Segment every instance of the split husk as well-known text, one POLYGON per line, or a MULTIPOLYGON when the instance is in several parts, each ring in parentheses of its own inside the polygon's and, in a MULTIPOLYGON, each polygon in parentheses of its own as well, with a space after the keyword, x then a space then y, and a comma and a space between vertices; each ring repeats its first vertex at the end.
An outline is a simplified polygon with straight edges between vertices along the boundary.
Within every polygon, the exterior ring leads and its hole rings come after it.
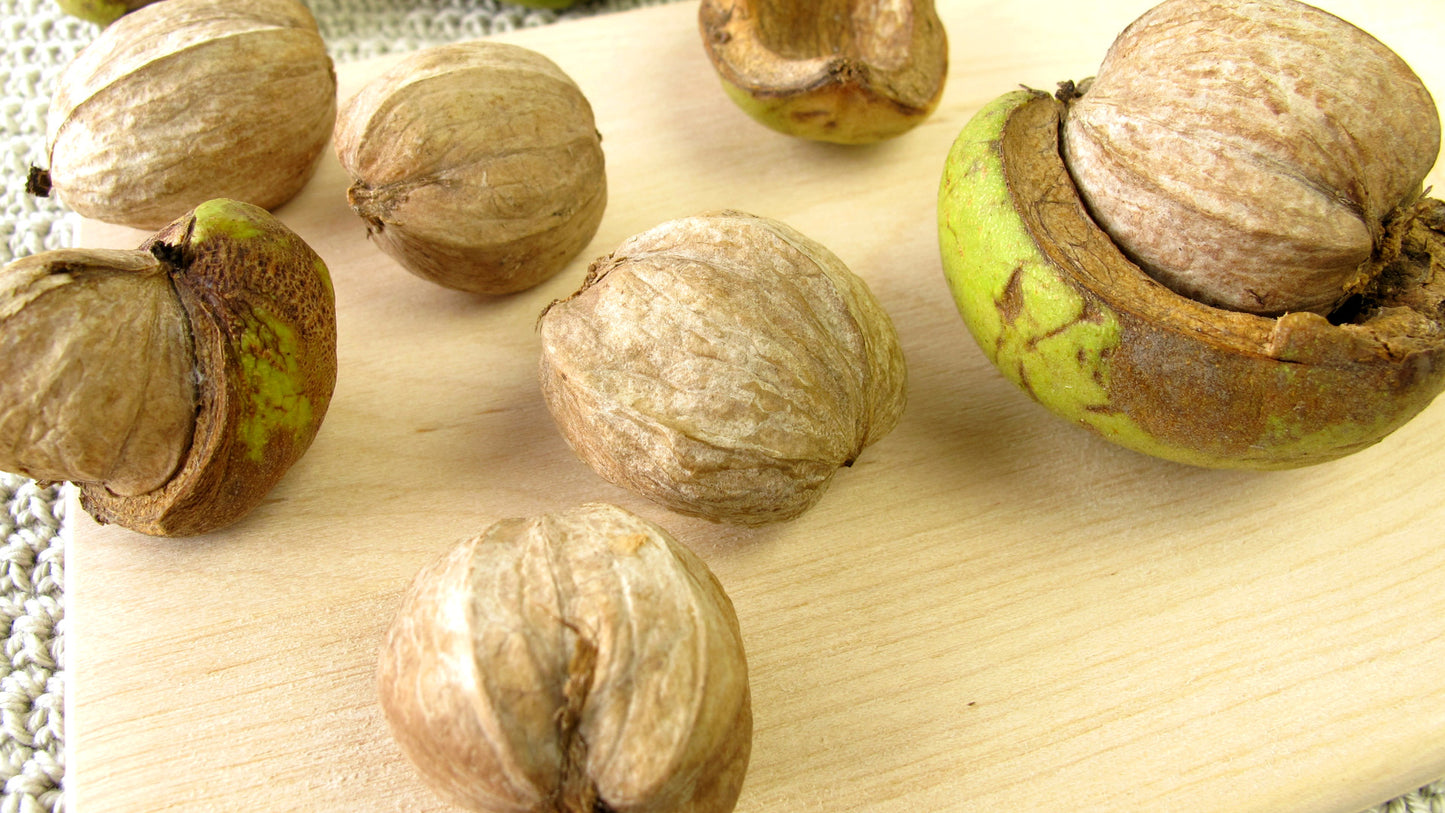
POLYGON ((80 503, 95 519, 152 535, 185 536, 225 527, 253 510, 309 447, 327 411, 336 378, 335 299, 326 267, 305 242, 258 206, 218 199, 199 206, 131 251, 62 250, 16 261, 0 275, 0 468, 45 480, 69 480, 80 486, 80 503))
POLYGON ((704 45, 727 95, 753 118, 780 132, 809 139, 848 144, 871 143, 902 135, 928 117, 940 101, 948 69, 947 36, 930 0, 702 0, 698 19, 704 45))
POLYGON ((1392 238, 1375 285, 1330 319, 1302 311, 1275 318, 1215 308, 1171 292, 1126 258, 1088 214, 1059 151, 1062 103, 1044 92, 1019 90, 991 102, 966 125, 949 154, 939 193, 939 233, 944 266, 958 309, 986 356, 1010 379, 1050 410, 1130 449, 1200 466, 1267 469, 1297 467, 1335 459, 1374 445, 1425 408, 1445 386, 1445 203, 1427 198, 1415 203, 1392 224, 1392 238))

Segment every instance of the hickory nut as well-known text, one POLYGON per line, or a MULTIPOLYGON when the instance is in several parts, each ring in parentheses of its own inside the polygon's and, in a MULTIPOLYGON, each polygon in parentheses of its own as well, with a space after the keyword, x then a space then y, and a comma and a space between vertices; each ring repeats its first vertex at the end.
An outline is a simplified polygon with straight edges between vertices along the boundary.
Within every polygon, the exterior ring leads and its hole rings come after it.
POLYGON ((1367 280, 1359 279, 1398 211, 1414 203, 1440 149, 1440 122, 1430 94, 1404 61, 1379 41, 1343 20, 1294 0, 1216 3, 1176 0, 1155 7, 1128 27, 1113 44, 1085 95, 1071 102, 1063 121, 1064 157, 1089 211, 1125 254, 1170 289, 1207 304, 1266 315, 1305 310, 1328 314, 1367 280))
POLYGON ((1214 467, 1287 468, 1339 458, 1377 442, 1426 407, 1445 386, 1445 203, 1420 197, 1420 184, 1439 150, 1439 120, 1428 93, 1397 55, 1346 22, 1294 0, 1171 0, 1152 9, 1119 36, 1096 79, 1077 90, 1065 82, 1057 100, 1039 91, 1013 91, 983 108, 954 143, 940 186, 939 233, 945 269, 960 312, 990 360, 1044 406, 1127 447, 1173 460, 1214 467))
POLYGON ((336 374, 334 297, 326 267, 309 246, 262 209, 239 202, 216 199, 196 208, 131 251, 71 249, 52 251, 17 260, 0 271, 0 469, 44 480, 70 480, 81 486, 81 505, 97 519, 154 535, 190 535, 225 526, 252 510, 309 446, 328 408, 336 374))
POLYGON ((705 564, 661 528, 610 504, 587 504, 571 510, 527 519, 504 520, 458 546, 416 575, 384 640, 377 672, 381 704, 395 739, 429 785, 449 801, 475 811, 537 811, 541 813, 725 813, 735 806, 750 755, 752 722, 746 660, 732 603, 705 564))
POLYGON ((207 200, 227 197, 271 209, 291 199, 311 177, 330 134, 336 107, 336 78, 311 12, 298 0, 165 0, 128 13, 104 29, 66 68, 58 80, 48 116, 48 171, 33 171, 30 188, 36 194, 56 193, 64 203, 86 217, 143 229, 156 229, 207 200))
POLYGON ((541 386, 549 409, 571 448, 602 476, 681 513, 749 525, 794 518, 817 501, 839 467, 852 464, 864 448, 887 434, 898 423, 905 401, 905 363, 892 322, 862 280, 824 247, 778 221, 735 212, 721 212, 667 222, 625 241, 615 252, 594 262, 580 291, 548 308, 540 321, 542 345, 541 386))
POLYGON ((432 47, 408 56, 366 86, 344 105, 336 123, 335 144, 339 160, 353 179, 347 198, 380 248, 416 275, 451 288, 487 294, 511 293, 533 286, 557 273, 588 244, 600 223, 606 203, 604 158, 591 107, 576 84, 545 56, 518 46, 487 40, 432 47))
POLYGON ((872 143, 903 134, 930 116, 941 98, 948 69, 947 33, 929 0, 702 0, 698 19, 705 48, 727 95, 753 118, 782 133, 816 140, 849 144, 872 143))

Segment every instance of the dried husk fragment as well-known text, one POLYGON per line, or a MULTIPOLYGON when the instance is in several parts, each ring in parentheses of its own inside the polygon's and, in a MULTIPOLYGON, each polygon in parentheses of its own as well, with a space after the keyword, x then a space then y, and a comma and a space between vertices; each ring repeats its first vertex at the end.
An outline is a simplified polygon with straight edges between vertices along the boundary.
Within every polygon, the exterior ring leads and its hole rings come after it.
POLYGON ((429 785, 450 802, 473 811, 535 811, 539 813, 726 813, 734 808, 749 760, 752 723, 747 667, 737 619, 727 595, 704 563, 661 528, 615 506, 598 503, 532 518, 504 520, 455 548, 415 576, 385 637, 378 669, 379 699, 395 739, 429 785))
POLYGON ((1145 13, 1116 38, 1085 95, 1070 102, 1063 124, 1066 163, 1093 217, 1133 261, 1174 291, 1210 305, 1268 315, 1301 310, 1329 314, 1380 270, 1372 260, 1382 249, 1391 223, 1413 204, 1440 150, 1440 120, 1429 92, 1408 65, 1385 45, 1347 21, 1295 0, 1234 1, 1168 0, 1145 13))
POLYGON ((86 217, 154 231, 210 198, 236 199, 272 209, 292 198, 311 177, 331 132, 336 110, 336 78, 311 12, 298 0, 167 0, 137 9, 110 24, 68 65, 58 80, 48 116, 48 170, 35 173, 31 191, 42 194, 56 193, 64 203, 86 217))
POLYGON ((10 264, 0 276, 0 468, 47 480, 70 480, 81 486, 81 505, 97 520, 160 536, 194 535, 229 525, 255 508, 310 445, 328 408, 336 373, 335 305, 327 268, 305 242, 261 208, 234 201, 209 201, 157 233, 134 251, 70 250, 45 253, 10 264))
POLYGON ((939 226, 943 263, 957 306, 986 356, 1008 377, 1048 409, 1125 447, 1178 462, 1211 467, 1278 469, 1327 462, 1373 445, 1420 412, 1445 388, 1445 203, 1424 198, 1396 217, 1390 249, 1373 284, 1332 320, 1302 311, 1275 318, 1211 307, 1165 289, 1128 259, 1090 217, 1058 149, 1064 105, 1046 93, 1025 90, 1007 94, 984 107, 966 126, 951 150, 940 187, 939 226))
POLYGON ((450 288, 492 295, 522 291, 556 274, 590 242, 601 220, 607 200, 604 158, 591 107, 577 84, 546 56, 519 46, 489 41, 472 41, 428 48, 409 56, 372 81, 344 105, 336 123, 335 146, 338 157, 353 181, 346 196, 378 246, 413 274, 450 288))
POLYGON ((556 423, 573 450, 602 476, 681 513, 750 526, 794 518, 818 501, 834 474, 897 425, 905 403, 905 363, 892 322, 865 283, 826 248, 778 221, 726 210, 667 222, 625 241, 615 252, 594 262, 581 290, 550 307, 541 318, 541 388, 556 423))
POLYGON ((948 72, 947 34, 930 0, 703 0, 698 11, 702 40, 726 93, 753 118, 782 133, 816 140, 849 144, 873 143, 903 134, 930 116, 940 100, 948 72))

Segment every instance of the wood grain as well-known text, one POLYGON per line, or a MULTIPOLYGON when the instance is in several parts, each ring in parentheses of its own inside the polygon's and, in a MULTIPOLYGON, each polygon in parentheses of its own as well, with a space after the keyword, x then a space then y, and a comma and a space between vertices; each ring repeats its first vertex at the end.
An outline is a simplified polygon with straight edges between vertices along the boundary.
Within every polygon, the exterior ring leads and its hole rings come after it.
MULTIPOLYGON (((443 290, 407 275, 371 245, 343 202, 344 176, 331 156, 301 197, 278 212, 329 262, 339 300, 341 374, 331 411, 313 448, 255 514, 227 531, 191 540, 155 540, 89 522, 73 504, 67 553, 68 805, 81 811, 441 811, 384 731, 371 683, 377 645, 404 585, 425 562, 501 517, 532 514, 597 499, 614 501, 666 526, 707 560, 735 601, 749 655, 757 733, 739 811, 1231 810, 1353 812, 1445 775, 1445 449, 1445 404, 1438 403, 1378 446, 1331 465, 1272 474, 1195 470, 1121 451, 1045 413, 989 367, 953 310, 938 258, 934 208, 943 155, 978 106, 1021 83, 1041 87, 1092 73, 1113 35, 1149 2, 1074 3, 941 0, 953 64, 941 110, 913 133, 870 149, 839 148, 790 140, 753 124, 723 96, 699 45, 692 2, 518 32, 504 38, 543 51, 577 79, 595 106, 608 162, 610 205, 594 244, 558 278, 521 295, 490 301, 443 290), (910 366, 910 405, 901 425, 838 477, 819 505, 794 522, 751 532, 677 517, 605 483, 568 452, 537 393, 535 319, 542 306, 578 285, 589 260, 656 222, 723 206, 780 218, 830 247, 870 284, 897 323, 910 366)), ((1438 93, 1445 92, 1445 17, 1434 0, 1322 3, 1393 45, 1438 93)), ((141 234, 88 222, 81 233, 88 245, 135 246, 141 234)), ((343 96, 393 62, 391 58, 340 68, 343 96)))

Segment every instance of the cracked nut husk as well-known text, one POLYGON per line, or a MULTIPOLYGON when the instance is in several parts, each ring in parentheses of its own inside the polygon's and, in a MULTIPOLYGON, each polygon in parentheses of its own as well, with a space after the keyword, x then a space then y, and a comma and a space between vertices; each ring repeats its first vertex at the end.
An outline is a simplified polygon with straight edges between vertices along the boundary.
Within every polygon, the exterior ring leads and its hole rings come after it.
POLYGON ((1210 467, 1280 469, 1319 463, 1348 455, 1376 443, 1424 409, 1445 386, 1445 203, 1424 199, 1396 217, 1388 260, 1371 289, 1330 319, 1310 312, 1295 312, 1276 318, 1216 308, 1173 293, 1132 263, 1092 220, 1069 175, 1058 146, 1065 105, 1044 92, 1020 90, 988 103, 961 132, 948 157, 940 188, 939 231, 943 263, 956 305, 985 354, 1003 374, 1048 409, 1124 447, 1178 462, 1210 467))
POLYGON ((340 162, 352 178, 347 201, 366 224, 369 235, 381 249, 412 273, 446 287, 490 295, 511 293, 529 288, 555 275, 590 242, 602 218, 607 199, 604 158, 591 107, 576 83, 544 55, 518 46, 487 40, 431 47, 404 58, 345 103, 336 123, 335 146, 340 162))
POLYGON ((1357 28, 1294 0, 1215 2, 1168 0, 1123 31, 1094 80, 1061 83, 1057 97, 1031 89, 1011 92, 985 106, 961 131, 947 159, 938 194, 939 235, 944 269, 959 311, 987 357, 1010 379, 1050 410, 1127 448, 1182 463, 1219 468, 1281 469, 1321 463, 1364 450, 1413 418, 1445 388, 1445 203, 1420 196, 1420 185, 1439 148, 1439 120, 1428 94, 1400 59, 1357 28), (1159 259, 1183 259, 1193 270, 1173 276, 1154 266, 1159 259))
POLYGON ((292 198, 311 177, 331 133, 336 109, 336 78, 312 14, 298 0, 167 0, 132 10, 105 28, 61 73, 50 105, 47 137, 48 169, 32 171, 31 193, 52 194, 85 217, 146 230, 155 230, 209 199, 229 198, 272 209, 292 198))
POLYGON ((726 210, 667 222, 627 240, 614 253, 594 261, 581 290, 548 308, 539 322, 542 342, 541 383, 547 405, 572 450, 604 477, 680 513, 751 526, 796 517, 819 500, 838 468, 853 464, 864 448, 886 435, 899 421, 905 402, 905 362, 893 324, 866 284, 826 248, 778 221, 726 210))
POLYGON ((927 118, 937 108, 948 73, 947 34, 930 0, 703 0, 698 13, 703 44, 727 95, 753 118, 782 133, 815 140, 848 144, 873 143, 904 134, 927 118))
POLYGON ((741 634, 731 602, 705 563, 661 528, 613 505, 594 503, 540 517, 502 520, 416 574, 384 639, 378 669, 379 698, 391 732, 424 780, 447 801, 473 811, 537 811, 541 813, 725 813, 735 806, 748 764, 752 730, 749 684, 741 634))
POLYGON ((988 360, 1044 407, 1127 448, 1187 464, 1227 468, 1275 469, 1317 464, 1369 448, 1424 409, 1445 386, 1445 204, 1418 196, 1419 183, 1439 147, 1439 117, 1408 67, 1352 26, 1293 0, 1229 1, 1169 0, 1122 32, 1097 80, 1062 84, 1056 98, 1039 91, 1014 91, 985 106, 962 130, 946 161, 938 198, 939 243, 954 301, 988 360), (1257 280, 1286 279, 1287 293, 1298 293, 1310 263, 1338 264, 1335 224, 1365 236, 1351 286, 1328 316, 1288 307, 1277 316, 1217 306, 1224 295, 1195 298, 1166 288, 1135 262, 1136 251, 1101 229, 1105 207, 1123 211, 1141 203, 1178 218, 1152 235, 1159 253, 1206 262, 1245 250, 1268 260, 1257 280), (1117 138, 1114 170, 1136 161, 1134 188, 1086 191, 1074 163, 1101 169, 1084 140, 1107 144, 1117 138), (1362 104, 1375 104, 1394 134, 1360 121, 1362 104), (1360 101, 1355 72, 1394 100, 1360 101), (1169 130, 1169 122, 1187 121, 1209 138, 1169 130), (1336 126, 1358 126, 1357 143, 1336 132, 1336 126), (1231 216, 1244 233, 1221 230, 1231 216), (1073 117, 1087 116, 1068 139, 1073 117))
POLYGON ((229 525, 253 509, 308 448, 328 408, 337 369, 334 297, 325 264, 301 239, 261 208, 234 201, 214 200, 197 207, 131 251, 68 248, 20 259, 0 270, 0 469, 47 481, 69 480, 80 486, 81 504, 96 520, 159 536, 189 536, 229 525))

